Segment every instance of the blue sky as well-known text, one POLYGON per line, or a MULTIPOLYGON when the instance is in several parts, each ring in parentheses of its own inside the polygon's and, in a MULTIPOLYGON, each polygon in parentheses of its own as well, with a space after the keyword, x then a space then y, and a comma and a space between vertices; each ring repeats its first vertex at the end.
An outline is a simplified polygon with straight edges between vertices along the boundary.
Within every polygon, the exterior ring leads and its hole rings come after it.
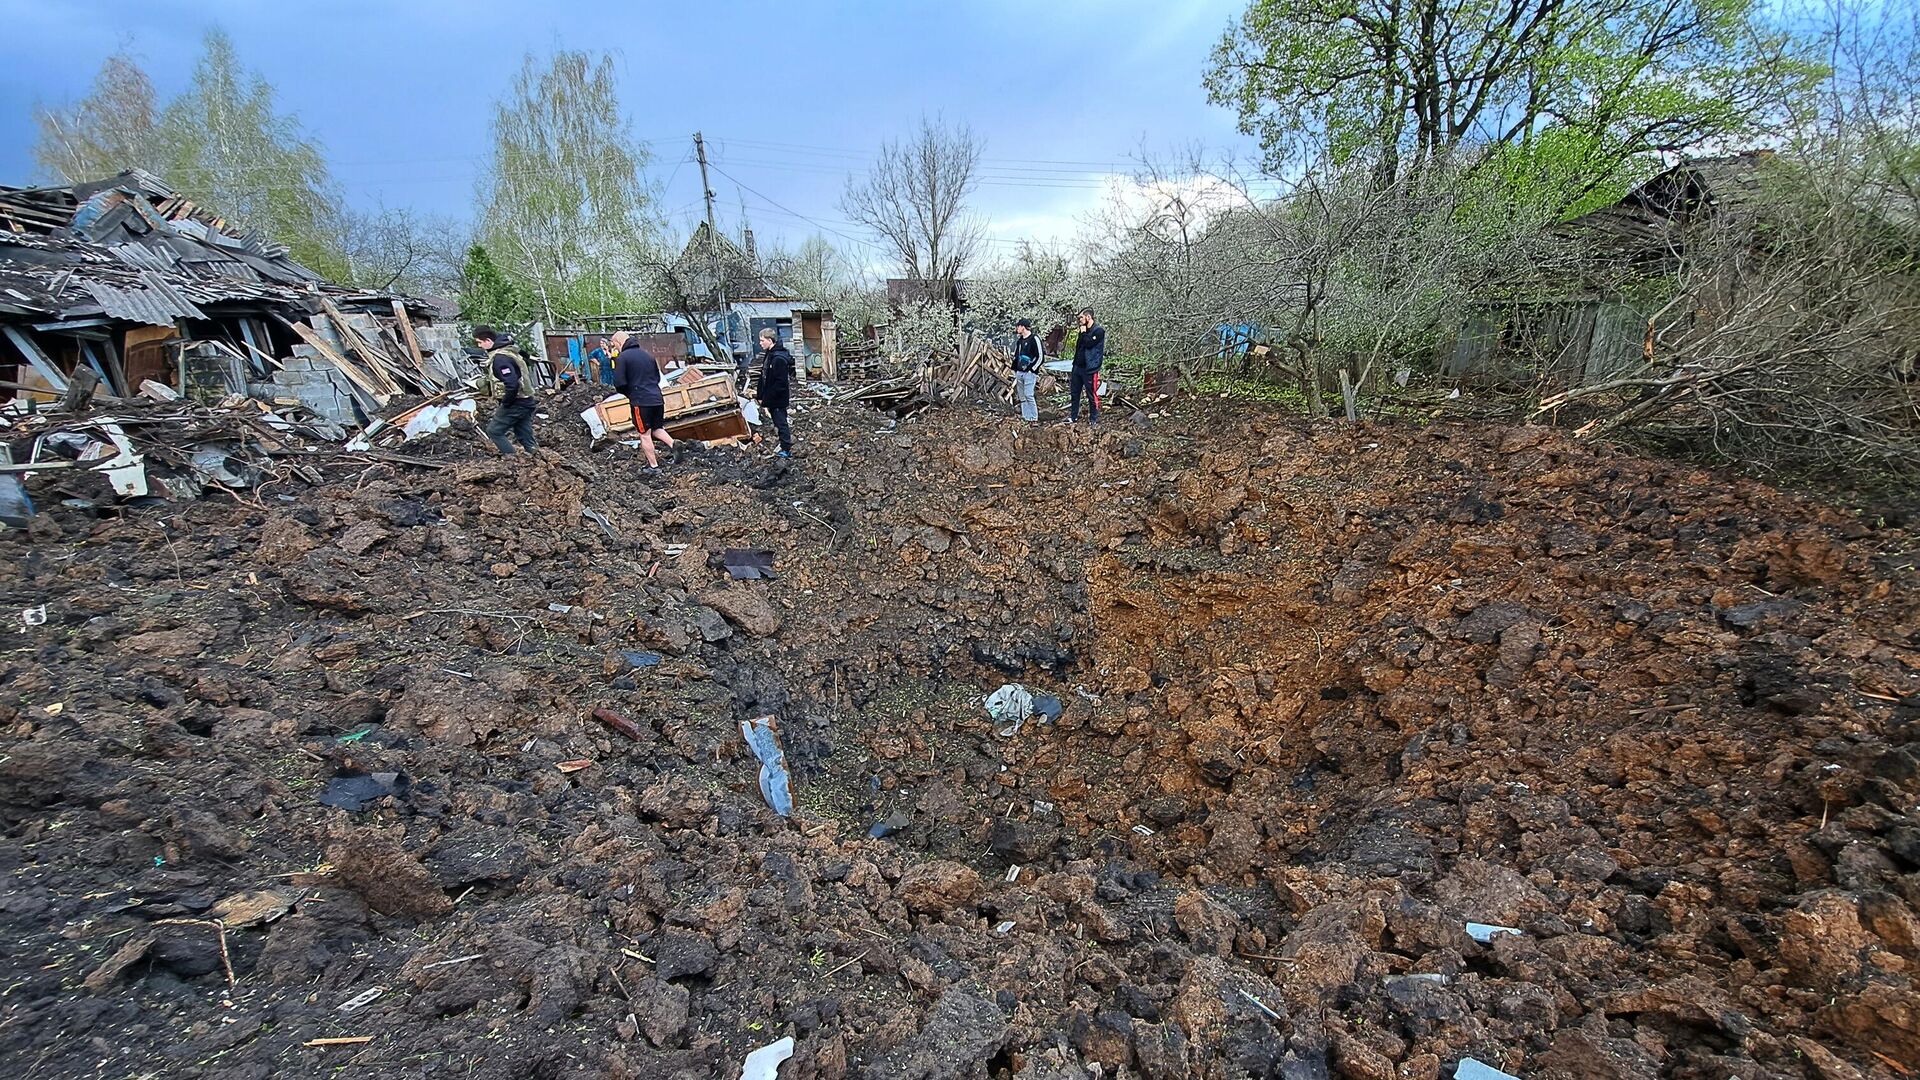
POLYGON ((491 106, 527 52, 572 47, 606 52, 616 62, 622 105, 655 157, 651 169, 671 219, 684 231, 699 209, 698 170, 690 160, 692 131, 707 135, 722 223, 733 228, 743 209, 759 235, 796 240, 822 227, 843 244, 858 234, 835 206, 849 170, 862 170, 883 138, 910 130, 924 112, 969 123, 986 138, 986 165, 976 201, 1003 252, 1018 239, 1062 240, 1102 196, 1103 176, 1127 172, 1138 155, 1204 146, 1215 152, 1248 152, 1229 111, 1207 105, 1200 81, 1209 51, 1244 3, 1057 0, 1052 2, 648 3, 368 2, 0 0, 0 17, 11 30, 9 63, 0 67, 0 182, 21 183, 37 177, 30 153, 35 102, 62 103, 84 94, 102 58, 123 47, 145 66, 164 98, 185 85, 205 30, 217 24, 231 35, 244 62, 270 79, 279 100, 324 145, 347 200, 359 206, 401 206, 465 217, 471 212, 475 174, 486 155, 491 106))

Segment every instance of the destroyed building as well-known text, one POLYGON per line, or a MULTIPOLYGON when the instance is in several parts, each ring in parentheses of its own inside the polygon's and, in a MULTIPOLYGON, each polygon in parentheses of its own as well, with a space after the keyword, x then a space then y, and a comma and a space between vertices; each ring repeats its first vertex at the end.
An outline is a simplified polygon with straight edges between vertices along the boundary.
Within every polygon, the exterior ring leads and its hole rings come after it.
MULTIPOLYGON (((1793 162, 1766 150, 1684 161, 1643 182, 1615 201, 1562 223, 1552 232, 1560 247, 1556 257, 1496 284, 1466 312, 1457 335, 1439 345, 1438 368, 1445 375, 1568 387, 1601 384, 1639 371, 1653 354, 1656 323, 1708 321, 1750 299, 1763 267, 1782 258, 1773 234, 1778 226, 1777 193, 1803 184, 1793 162)), ((1907 259, 1920 250, 1920 205, 1912 193, 1862 181, 1837 204, 1889 237, 1889 247, 1907 259)), ((1917 283, 1910 269, 1894 278, 1895 295, 1862 295, 1860 303, 1889 310, 1902 308, 1917 283)))
POLYGON ((66 186, 0 188, 0 400, 51 400, 65 394, 73 379, 96 380, 108 395, 131 398, 148 382, 186 397, 211 401, 237 395, 302 406, 335 425, 362 425, 394 396, 431 393, 460 384, 469 373, 454 328, 433 326, 436 304, 425 299, 334 285, 292 259, 286 248, 195 203, 150 174, 135 169, 105 180, 66 186))
MULTIPOLYGON (((803 375, 811 373, 830 380, 836 377, 838 333, 833 311, 770 278, 760 264, 751 229, 744 231, 745 248, 703 223, 698 225, 671 269, 673 280, 679 284, 689 310, 717 314, 708 324, 716 340, 733 349, 737 356, 751 354, 759 331, 772 327, 795 355, 803 375)), ((667 315, 668 329, 672 329, 672 317, 667 315)))

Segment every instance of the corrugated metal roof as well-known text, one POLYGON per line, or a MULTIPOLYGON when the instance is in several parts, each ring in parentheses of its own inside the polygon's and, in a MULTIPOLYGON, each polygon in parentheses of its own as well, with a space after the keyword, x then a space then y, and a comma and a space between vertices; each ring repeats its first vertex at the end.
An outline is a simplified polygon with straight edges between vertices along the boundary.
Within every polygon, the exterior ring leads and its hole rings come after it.
POLYGON ((174 264, 169 252, 140 244, 127 243, 113 246, 110 249, 116 257, 127 264, 143 270, 170 270, 174 264))
POLYGON ((159 326, 173 325, 182 318, 203 319, 208 317, 186 297, 156 274, 150 272, 141 275, 142 287, 123 289, 97 281, 84 282, 83 286, 109 316, 159 326))

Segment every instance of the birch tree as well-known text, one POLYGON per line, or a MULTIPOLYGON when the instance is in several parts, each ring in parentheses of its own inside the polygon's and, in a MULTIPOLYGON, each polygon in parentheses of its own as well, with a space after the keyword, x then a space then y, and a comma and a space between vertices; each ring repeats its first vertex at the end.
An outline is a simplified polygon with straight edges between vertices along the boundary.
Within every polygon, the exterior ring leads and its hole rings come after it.
POLYGON ((325 276, 340 277, 347 271, 340 244, 340 201, 322 149, 293 115, 279 112, 271 84, 241 63, 230 38, 217 28, 207 33, 187 90, 161 108, 150 80, 129 55, 119 53, 106 59, 89 94, 68 108, 41 108, 35 155, 42 167, 69 184, 101 179, 135 167, 144 168, 203 206, 288 247, 294 259, 325 276))
POLYGON ((637 305, 651 267, 660 262, 656 200, 643 175, 652 155, 636 140, 619 107, 612 61, 579 51, 559 51, 543 60, 528 53, 506 96, 496 103, 493 124, 494 158, 480 185, 483 241, 503 272, 535 298, 540 314, 550 322, 581 314, 630 311, 637 305))
POLYGON ((33 150, 37 163, 48 176, 64 183, 77 183, 104 178, 135 167, 156 171, 161 166, 156 136, 159 108, 152 81, 128 53, 116 53, 104 61, 87 96, 65 107, 36 106, 35 117, 39 134, 33 150))

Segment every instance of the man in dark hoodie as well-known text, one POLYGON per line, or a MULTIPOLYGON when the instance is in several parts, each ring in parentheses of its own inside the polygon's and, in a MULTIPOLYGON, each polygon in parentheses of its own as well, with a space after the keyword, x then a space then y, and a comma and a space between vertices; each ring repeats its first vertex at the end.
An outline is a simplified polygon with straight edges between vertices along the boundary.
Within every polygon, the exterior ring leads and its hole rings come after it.
POLYGON ((510 430, 528 454, 538 448, 533 429, 535 403, 530 396, 522 396, 523 374, 519 359, 513 352, 511 335, 496 332, 490 325, 475 326, 473 336, 476 346, 487 354, 490 375, 504 387, 501 402, 484 429, 502 455, 511 455, 516 451, 506 437, 510 430))
POLYGON ((769 327, 760 331, 759 343, 763 353, 763 363, 757 401, 775 427, 779 437, 780 449, 776 455, 782 458, 791 458, 792 439, 788 413, 795 362, 793 356, 779 340, 776 329, 769 327))
POLYGON ((679 447, 666 430, 660 368, 656 358, 640 344, 637 338, 624 330, 614 335, 612 345, 615 350, 613 385, 615 389, 626 396, 632 408, 634 422, 649 469, 658 469, 658 460, 654 446, 657 441, 677 460, 679 447))
POLYGON ((1087 395, 1089 408, 1089 424, 1097 424, 1099 412, 1098 397, 1099 373, 1104 361, 1105 330, 1095 322, 1093 309, 1087 308, 1078 313, 1079 333, 1076 341, 1070 377, 1070 402, 1067 423, 1076 423, 1079 417, 1080 403, 1083 392, 1087 395))

